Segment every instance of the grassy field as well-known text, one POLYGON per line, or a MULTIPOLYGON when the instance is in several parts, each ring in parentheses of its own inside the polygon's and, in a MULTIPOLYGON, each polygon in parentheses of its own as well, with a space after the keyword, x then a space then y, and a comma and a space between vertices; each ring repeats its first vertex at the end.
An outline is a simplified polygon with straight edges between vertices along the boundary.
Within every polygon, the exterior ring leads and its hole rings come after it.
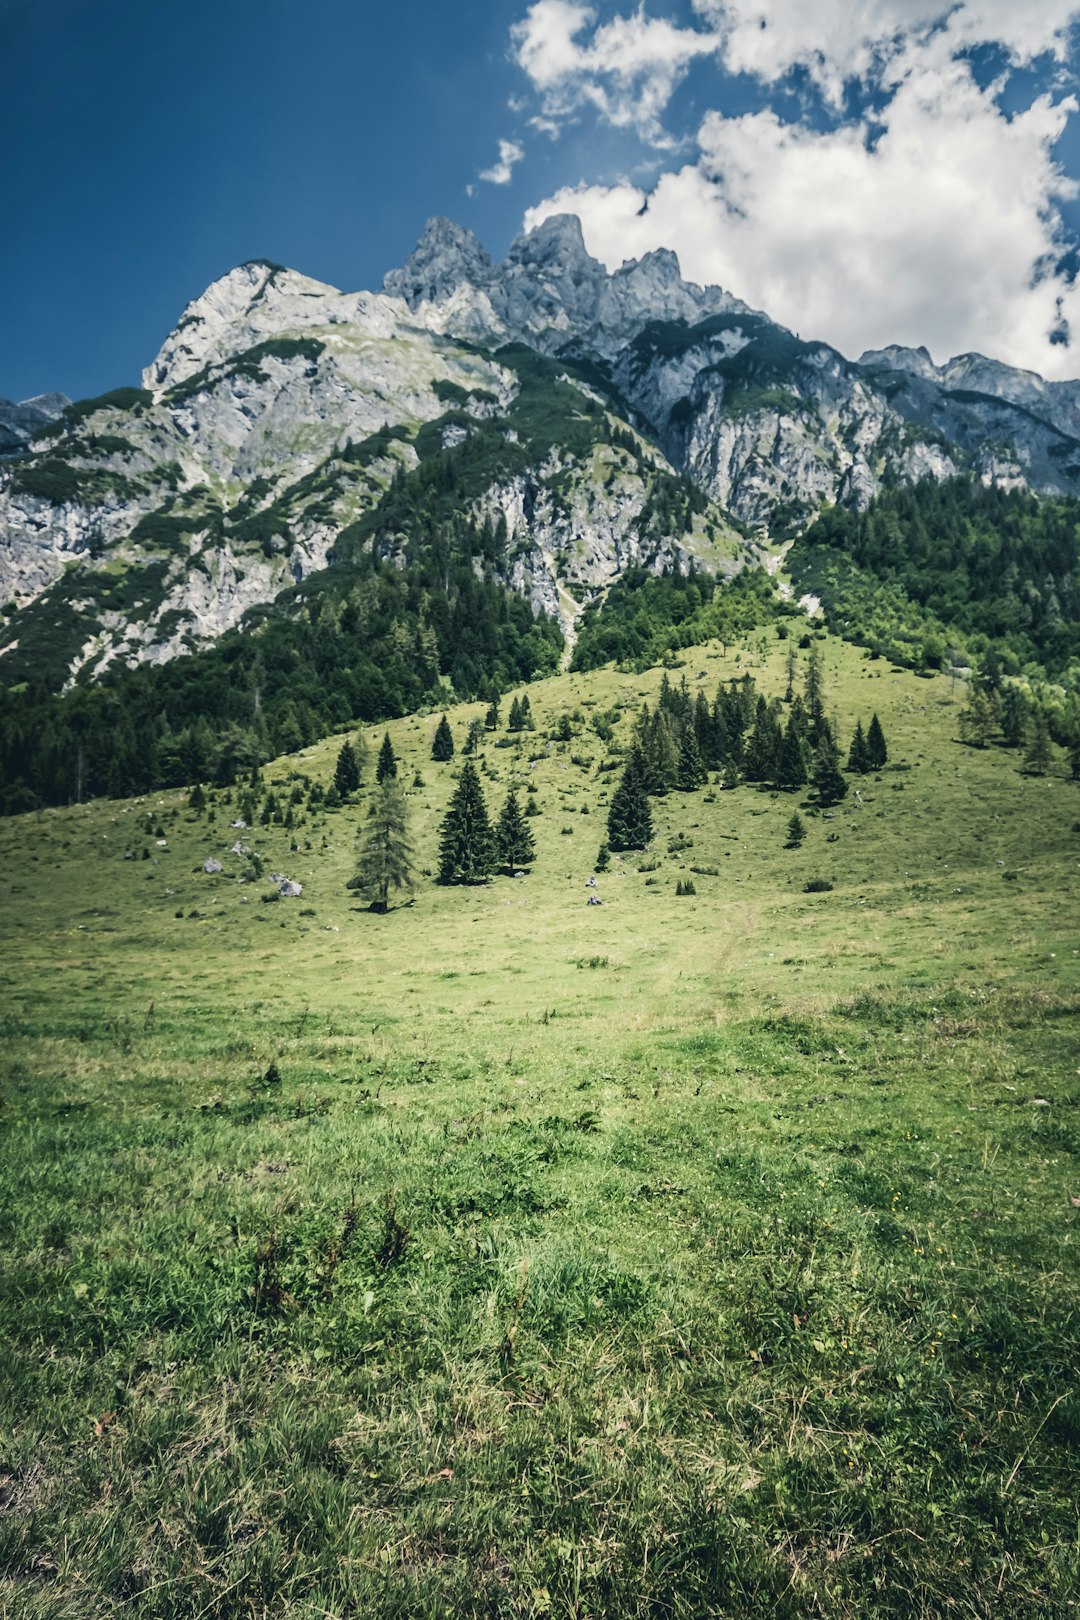
MULTIPOLYGON (((1080 1613, 1080 1324, 1079 791, 1058 760, 1047 778, 1021 776, 1016 755, 955 742, 960 693, 826 641, 827 704, 843 734, 878 710, 891 762, 786 850, 793 798, 745 787, 655 800, 657 835, 647 856, 616 857, 585 905, 615 775, 590 721, 617 708, 620 742, 661 673, 564 676, 529 689, 538 731, 483 752, 488 806, 535 785, 538 858, 529 877, 462 891, 420 881, 415 903, 376 918, 347 890, 362 807, 241 833, 266 866, 303 882, 302 898, 265 904, 230 851, 237 797, 196 818, 178 793, 3 821, 2 1278, 0 1309, 0 1617, 399 1617, 697 1620, 713 1616, 1071 1616, 1080 1613), (568 744, 547 740, 563 711, 576 715, 568 744)), ((431 763, 432 715, 391 725, 426 869, 460 762, 431 763)), ((767 692, 783 690, 784 644, 740 651, 693 650, 682 670, 694 690, 749 669, 767 692)), ((265 772, 286 802, 295 772, 330 781, 340 737, 265 772)), ((459 745, 476 706, 450 712, 459 745)))

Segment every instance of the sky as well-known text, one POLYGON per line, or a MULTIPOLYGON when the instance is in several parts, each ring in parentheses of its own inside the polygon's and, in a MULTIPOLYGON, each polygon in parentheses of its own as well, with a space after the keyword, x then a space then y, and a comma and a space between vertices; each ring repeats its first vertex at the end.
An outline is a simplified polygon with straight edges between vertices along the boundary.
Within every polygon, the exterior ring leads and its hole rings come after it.
POLYGON ((515 235, 558 210, 579 214, 589 250, 611 267, 661 245, 676 250, 687 278, 721 285, 807 338, 826 339, 850 357, 891 342, 927 346, 938 363, 972 349, 1055 378, 1080 377, 1080 7, 1071 0, 541 0, 412 0, 398 7, 348 0, 0 0, 0 396, 19 399, 56 388, 78 398, 137 381, 189 300, 238 262, 265 257, 345 289, 378 288, 384 272, 403 261, 433 213, 457 218, 501 258, 515 235))

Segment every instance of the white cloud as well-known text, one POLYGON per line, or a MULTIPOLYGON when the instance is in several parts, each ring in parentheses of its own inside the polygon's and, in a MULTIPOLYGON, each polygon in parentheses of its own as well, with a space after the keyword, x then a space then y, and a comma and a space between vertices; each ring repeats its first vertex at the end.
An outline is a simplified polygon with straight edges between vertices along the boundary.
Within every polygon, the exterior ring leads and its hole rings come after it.
POLYGON ((825 133, 786 123, 769 110, 731 119, 711 112, 699 130, 699 161, 663 175, 649 194, 630 184, 565 188, 526 215, 527 227, 558 210, 579 213, 590 250, 612 267, 657 246, 673 247, 692 280, 720 283, 807 337, 825 338, 850 356, 890 342, 928 345, 939 360, 971 348, 1051 376, 1075 375, 1079 368, 1067 349, 1049 341, 1060 311, 1080 335, 1080 296, 1052 269, 1061 249, 1055 203, 1076 190, 1055 165, 1052 148, 1076 102, 1043 97, 1010 121, 999 112, 993 87, 980 91, 966 64, 936 50, 904 59, 903 74, 881 119, 885 129, 873 145, 865 126, 855 123, 825 133))
POLYGON ((516 59, 540 94, 543 114, 548 120, 562 119, 589 105, 613 127, 632 128, 656 145, 670 145, 660 121, 674 90, 696 58, 716 54, 722 40, 718 32, 681 28, 664 18, 648 18, 642 9, 595 28, 596 14, 590 7, 567 0, 535 0, 523 20, 511 30, 516 59), (586 43, 580 37, 594 29, 586 43))
POLYGON ((695 0, 695 11, 722 36, 724 63, 731 71, 748 73, 767 83, 775 83, 797 67, 805 69, 832 103, 839 106, 845 81, 889 77, 897 60, 908 61, 911 48, 933 48, 938 57, 952 57, 960 50, 987 44, 1000 44, 1015 62, 1028 62, 1047 52, 1063 57, 1068 27, 1077 10, 1076 0, 858 0, 751 0, 695 0))
POLYGON ((514 166, 525 156, 524 149, 518 142, 502 139, 499 143, 499 159, 490 169, 480 172, 479 179, 497 185, 504 185, 510 182, 514 166))

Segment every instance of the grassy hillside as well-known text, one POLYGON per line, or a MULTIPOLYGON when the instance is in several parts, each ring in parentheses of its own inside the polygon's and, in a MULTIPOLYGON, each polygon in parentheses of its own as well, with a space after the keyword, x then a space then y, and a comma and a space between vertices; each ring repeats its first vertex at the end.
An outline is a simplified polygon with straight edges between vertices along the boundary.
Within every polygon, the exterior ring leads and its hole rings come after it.
MULTIPOLYGON (((806 843, 783 847, 796 796, 711 787, 654 801, 657 835, 647 855, 616 857, 585 904, 615 774, 594 720, 621 746, 661 677, 599 670, 530 686, 536 733, 487 735, 482 782, 494 813, 511 783, 539 804, 533 872, 472 890, 420 884, 414 904, 374 917, 345 889, 364 812, 288 806, 296 776, 330 783, 340 736, 267 769, 275 797, 302 825, 231 830, 239 795, 197 818, 177 792, 0 822, 5 870, 2 1090, 4 1262, 0 1301, 0 1614, 16 1616, 649 1616, 1065 1616, 1075 1613, 1080 1082, 1076 1065, 1078 792, 1058 753, 1047 777, 1020 775, 1015 755, 955 742, 960 693, 828 640, 825 699, 844 740, 877 710, 891 759, 825 818, 804 807, 806 843), (238 836, 305 892, 270 904, 229 849, 238 836), (548 739, 566 712, 572 740, 548 739)), ((391 723, 421 857, 430 872, 472 705, 451 712, 459 755, 445 766, 429 759, 437 714, 391 723)), ((750 670, 766 693, 784 691, 784 643, 722 655, 715 645, 684 654, 691 691, 750 670)), ((369 784, 382 728, 366 733, 369 784)))

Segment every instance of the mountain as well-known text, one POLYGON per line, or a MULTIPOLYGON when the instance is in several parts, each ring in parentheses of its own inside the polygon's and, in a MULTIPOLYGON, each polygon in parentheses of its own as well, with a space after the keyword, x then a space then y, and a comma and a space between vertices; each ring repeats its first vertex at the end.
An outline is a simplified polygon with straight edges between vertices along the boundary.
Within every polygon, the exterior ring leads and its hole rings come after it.
POLYGON ((227 273, 189 306, 136 387, 72 405, 56 395, 0 409, 0 575, 0 667, 7 684, 40 680, 55 688, 142 663, 159 664, 208 646, 277 600, 276 612, 298 612, 328 568, 358 557, 399 567, 435 542, 402 525, 399 484, 448 460, 457 508, 477 538, 472 566, 558 622, 572 642, 581 613, 629 570, 734 573, 835 504, 862 511, 882 489, 963 475, 991 486, 1066 496, 1080 491, 1080 383, 1052 383, 974 355, 936 366, 925 350, 889 348, 849 361, 828 345, 803 340, 722 289, 684 282, 675 255, 659 250, 610 273, 586 252, 578 219, 558 215, 516 241, 498 265, 471 233, 447 220, 432 220, 414 252, 377 293, 345 293, 277 265, 255 261, 227 273))

